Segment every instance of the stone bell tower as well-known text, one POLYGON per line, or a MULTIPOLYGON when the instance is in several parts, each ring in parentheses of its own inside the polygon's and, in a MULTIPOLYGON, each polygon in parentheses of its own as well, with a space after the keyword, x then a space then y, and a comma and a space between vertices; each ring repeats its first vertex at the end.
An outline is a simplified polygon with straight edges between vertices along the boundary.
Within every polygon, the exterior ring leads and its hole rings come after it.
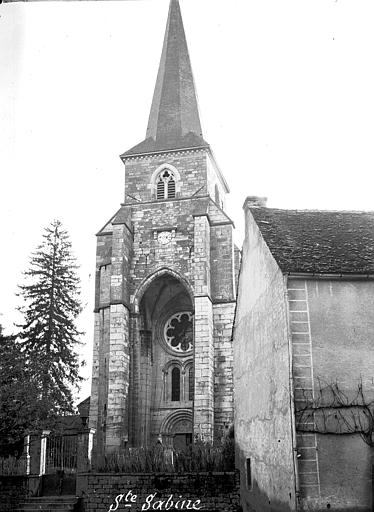
POLYGON ((225 212, 225 198, 229 190, 208 143, 203 139, 192 71, 178 0, 171 0, 163 48, 145 140, 121 155, 125 168, 124 203, 97 235, 95 326, 90 426, 96 429, 96 451, 109 453, 125 446, 147 446, 162 438, 164 444, 182 447, 191 442, 196 433, 208 441, 220 436, 233 420, 233 355, 231 338, 236 296, 235 287, 238 252, 234 247, 232 236, 233 224, 225 212))

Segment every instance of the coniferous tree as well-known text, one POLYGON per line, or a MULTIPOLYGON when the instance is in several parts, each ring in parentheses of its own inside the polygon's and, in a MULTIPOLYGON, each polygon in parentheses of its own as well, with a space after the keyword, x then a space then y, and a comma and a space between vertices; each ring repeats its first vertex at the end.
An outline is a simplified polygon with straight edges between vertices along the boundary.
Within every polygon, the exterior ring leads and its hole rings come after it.
POLYGON ((51 413, 61 413, 72 412, 72 387, 76 387, 82 379, 79 375, 79 362, 76 350, 81 334, 74 323, 82 309, 79 298, 80 290, 76 261, 72 253, 70 240, 60 221, 55 220, 45 230, 42 243, 31 256, 29 269, 24 273, 26 281, 20 288, 20 295, 24 300, 25 304, 19 308, 24 318, 18 338, 23 353, 35 371, 41 385, 41 394, 43 402, 49 405, 51 413))

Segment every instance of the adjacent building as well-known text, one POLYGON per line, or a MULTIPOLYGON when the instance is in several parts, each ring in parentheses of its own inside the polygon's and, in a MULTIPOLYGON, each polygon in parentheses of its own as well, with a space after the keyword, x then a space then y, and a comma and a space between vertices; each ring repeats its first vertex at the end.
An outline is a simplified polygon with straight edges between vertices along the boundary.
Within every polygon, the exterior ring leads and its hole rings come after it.
POLYGON ((178 0, 171 0, 163 48, 145 139, 121 155, 125 168, 125 184, 120 207, 97 235, 95 322, 91 401, 90 406, 90 426, 96 430, 95 447, 97 453, 107 453, 129 446, 147 446, 159 440, 175 447, 185 447, 197 435, 208 441, 221 436, 233 421, 233 370, 232 329, 236 299, 235 278, 237 271, 238 253, 233 244, 233 223, 225 212, 225 199, 229 189, 209 145, 203 138, 191 65, 178 0))
POLYGON ((373 415, 374 337, 374 212, 303 211, 266 208, 264 198, 248 197, 244 205, 246 230, 239 286, 234 342, 235 428, 238 467, 241 471, 241 495, 244 510, 353 510, 371 510, 372 496, 371 450, 373 415))

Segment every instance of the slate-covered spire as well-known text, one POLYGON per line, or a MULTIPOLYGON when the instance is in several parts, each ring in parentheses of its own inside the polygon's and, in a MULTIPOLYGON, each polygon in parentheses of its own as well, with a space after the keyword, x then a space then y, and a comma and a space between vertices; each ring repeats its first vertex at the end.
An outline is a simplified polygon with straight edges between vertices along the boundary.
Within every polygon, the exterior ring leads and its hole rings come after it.
POLYGON ((209 146, 202 137, 202 133, 195 87, 186 39, 178 0, 171 0, 170 5, 162 53, 157 78, 148 124, 145 140, 127 152, 123 156, 139 153, 145 153, 154 151, 195 147, 204 147, 209 146))

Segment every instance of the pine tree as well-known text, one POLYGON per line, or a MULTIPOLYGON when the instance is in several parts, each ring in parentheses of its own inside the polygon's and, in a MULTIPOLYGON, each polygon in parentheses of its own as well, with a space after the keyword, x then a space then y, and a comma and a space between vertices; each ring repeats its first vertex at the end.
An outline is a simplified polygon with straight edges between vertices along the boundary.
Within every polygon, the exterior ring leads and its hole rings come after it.
POLYGON ((75 350, 79 342, 80 333, 75 326, 75 322, 82 308, 79 298, 80 292, 80 283, 76 272, 77 268, 76 261, 72 253, 69 238, 60 221, 55 220, 45 230, 42 243, 31 256, 29 269, 24 274, 27 282, 21 286, 19 295, 24 298, 25 304, 18 309, 24 316, 24 323, 18 326, 21 330, 18 337, 21 348, 28 360, 36 364, 32 365, 40 381, 43 402, 49 404, 50 412, 61 413, 72 412, 72 389, 80 383, 78 354, 75 350))

